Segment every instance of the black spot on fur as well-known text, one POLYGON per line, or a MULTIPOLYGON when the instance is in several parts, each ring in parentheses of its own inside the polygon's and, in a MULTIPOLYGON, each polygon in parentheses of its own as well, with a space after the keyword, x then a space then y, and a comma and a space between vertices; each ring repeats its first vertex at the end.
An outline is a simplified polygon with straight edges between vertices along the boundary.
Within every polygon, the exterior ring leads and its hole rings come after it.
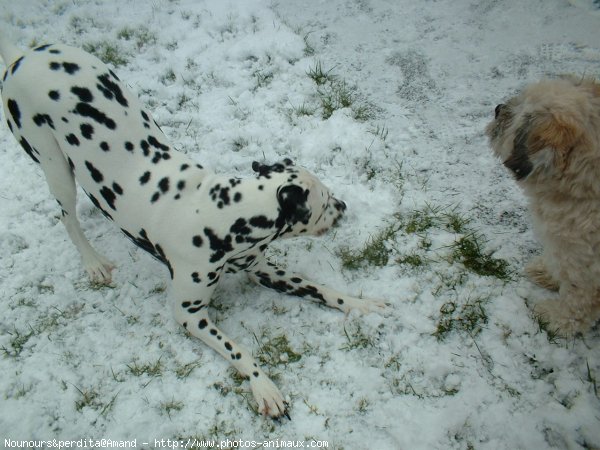
POLYGON ((11 74, 13 74, 16 72, 20 65, 24 57, 23 56, 19 58, 11 65, 11 74))
POLYGON ((53 44, 45 44, 47 45, 42 45, 35 48, 33 50, 37 52, 40 52, 45 50, 53 44))
POLYGON ((136 245, 142 249, 146 251, 158 260, 167 266, 172 279, 174 275, 173 268, 159 244, 152 243, 148 237, 147 233, 145 229, 141 229, 138 237, 134 236, 126 230, 122 228, 123 233, 136 245))
POLYGON ((164 151, 168 151, 170 149, 169 146, 161 143, 153 136, 149 135, 151 136, 148 136, 148 143, 156 148, 160 149, 164 151))
POLYGON ((55 129, 54 124, 52 119, 49 115, 45 114, 36 114, 33 118, 34 123, 39 127, 43 126, 44 124, 48 124, 49 128, 55 129))
POLYGON ((123 191, 124 192, 122 188, 118 183, 114 182, 112 186, 113 191, 118 195, 123 195, 123 191))
POLYGON ((92 125, 85 123, 84 123, 80 125, 80 130, 83 137, 89 140, 91 140, 94 132, 94 129, 92 125))
POLYGON ((51 99, 55 101, 57 101, 60 99, 60 95, 59 91, 55 90, 50 90, 48 94, 51 99))
POLYGON ((20 143, 21 146, 25 151, 34 161, 34 162, 39 163, 39 161, 35 155, 38 154, 39 156, 39 152, 32 147, 30 145, 26 139, 22 137, 21 136, 20 143))
POLYGON ((89 171, 92 178, 96 183, 101 183, 104 179, 103 175, 98 169, 94 167, 92 163, 88 161, 85 161, 85 165, 89 171))
POLYGON ((80 102, 89 103, 93 102, 93 96, 91 92, 88 88, 75 86, 71 88, 71 92, 76 95, 79 99, 80 102))
POLYGON ((233 347, 232 346, 229 342, 225 342, 224 344, 225 348, 229 351, 231 351, 233 347))
POLYGON ((125 149, 128 151, 133 152, 134 148, 134 146, 131 142, 127 141, 126 141, 124 145, 125 145, 125 149))
POLYGON ((116 124, 114 120, 108 117, 102 112, 87 103, 81 102, 77 104, 74 112, 84 117, 88 117, 112 130, 116 129, 116 124))
POLYGON ((75 74, 80 68, 77 64, 74 63, 64 62, 63 61, 62 65, 65 71, 66 72, 71 75, 75 74))
POLYGON ((139 180, 141 185, 143 185, 147 183, 150 179, 151 175, 151 172, 147 171, 139 178, 139 180))
POLYGON ((109 74, 118 81, 120 81, 119 77, 111 70, 109 68, 109 74))
POLYGON ((72 133, 66 136, 66 138, 67 141, 70 145, 75 146, 79 146, 80 144, 79 139, 72 133))
POLYGON ((197 235, 196 235, 192 237, 192 242, 195 247, 201 247, 203 243, 203 240, 201 236, 197 235))
POLYGON ((235 234, 238 235, 249 235, 252 231, 250 227, 249 228, 246 220, 242 218, 238 218, 230 228, 230 232, 235 234))
POLYGON ((232 243, 232 237, 228 234, 222 239, 217 236, 213 230, 208 227, 204 229, 204 233, 209 240, 211 250, 215 250, 214 251, 210 258, 210 262, 216 262, 220 260, 224 257, 227 252, 231 252, 233 250, 232 243))
POLYGON ((203 319, 199 321, 198 326, 201 329, 205 329, 208 324, 207 320, 205 319, 203 319))
POLYGON ((103 186, 101 190, 100 189, 100 193, 107 203, 110 208, 114 210, 116 210, 115 204, 116 196, 114 192, 109 188, 107 186, 103 186))
POLYGON ((109 79, 109 74, 99 75, 97 79, 101 82, 97 86, 100 91, 105 95, 105 97, 112 100, 114 98, 120 105, 124 107, 128 107, 128 103, 119 85, 109 79))
POLYGON ((95 206, 102 212, 105 217, 112 221, 113 219, 111 215, 105 210, 102 207, 98 200, 91 194, 84 190, 86 194, 90 199, 95 206))
POLYGON ((108 143, 104 141, 103 140, 100 144, 100 148, 104 151, 106 152, 110 150, 110 147, 108 143))
POLYGON ((158 187, 162 193, 166 193, 169 189, 169 178, 167 177, 165 177, 161 179, 158 184, 158 187))
POLYGON ((190 167, 188 164, 182 164, 180 168, 180 172, 181 170, 182 172, 186 170, 190 167))
POLYGON ((54 71, 56 71, 60 70, 61 66, 61 64, 57 62, 51 62, 49 65, 50 69, 54 71))
POLYGON ((148 156, 150 153, 149 149, 149 145, 147 141, 145 140, 141 140, 140 145, 143 151, 144 156, 148 156))
POLYGON ((8 109, 10 113, 14 123, 17 125, 17 128, 21 129, 21 115, 19 107, 16 101, 10 98, 7 102, 8 109))
POLYGON ((276 223, 272 220, 269 219, 265 216, 262 215, 258 216, 253 216, 249 221, 250 225, 257 228, 266 229, 272 228, 275 224, 276 223))

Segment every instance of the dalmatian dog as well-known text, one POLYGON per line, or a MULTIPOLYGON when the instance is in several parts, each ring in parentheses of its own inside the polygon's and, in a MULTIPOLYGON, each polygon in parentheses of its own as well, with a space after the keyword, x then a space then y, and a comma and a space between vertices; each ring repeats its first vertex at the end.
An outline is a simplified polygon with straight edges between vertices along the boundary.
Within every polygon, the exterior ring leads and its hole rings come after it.
POLYGON ((317 178, 288 159, 271 165, 253 162, 254 177, 243 179, 216 174, 204 168, 173 148, 149 113, 111 70, 97 58, 81 50, 63 45, 41 45, 24 53, 0 37, 0 53, 7 67, 3 77, 2 98, 7 124, 19 144, 43 170, 50 190, 61 208, 63 225, 81 256, 86 271, 95 283, 110 283, 113 266, 106 258, 95 251, 84 235, 76 216, 76 180, 94 204, 135 243, 167 266, 172 280, 170 295, 175 319, 192 335, 200 339, 226 358, 249 382, 260 413, 274 418, 289 417, 288 406, 281 393, 248 352, 223 333, 210 319, 207 307, 223 273, 245 271, 254 282, 280 292, 314 300, 347 313, 354 308, 366 312, 385 308, 385 303, 355 298, 314 283, 278 267, 263 256, 268 244, 277 238, 323 234, 341 218, 346 208, 317 178))

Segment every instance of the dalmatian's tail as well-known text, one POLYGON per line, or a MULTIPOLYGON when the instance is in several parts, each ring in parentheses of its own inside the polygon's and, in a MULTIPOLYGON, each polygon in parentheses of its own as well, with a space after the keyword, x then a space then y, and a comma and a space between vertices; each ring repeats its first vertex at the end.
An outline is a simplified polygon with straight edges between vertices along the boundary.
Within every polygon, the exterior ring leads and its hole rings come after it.
POLYGON ((0 34, 0 55, 4 62, 7 67, 23 55, 22 50, 15 46, 10 42, 4 36, 0 34))

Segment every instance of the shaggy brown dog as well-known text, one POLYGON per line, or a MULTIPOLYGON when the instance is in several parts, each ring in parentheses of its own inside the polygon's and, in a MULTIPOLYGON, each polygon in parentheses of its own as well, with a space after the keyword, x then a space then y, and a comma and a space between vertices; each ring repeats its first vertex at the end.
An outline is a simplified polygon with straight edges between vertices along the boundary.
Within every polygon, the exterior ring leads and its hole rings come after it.
POLYGON ((559 79, 542 81, 525 88, 521 94, 496 107, 495 119, 485 128, 493 150, 513 174, 528 198, 533 220, 534 229, 543 246, 543 255, 530 263, 525 271, 533 282, 548 289, 558 291, 560 298, 545 301, 535 307, 535 311, 555 329, 566 335, 586 331, 600 318, 600 84, 593 80, 564 77, 559 79))

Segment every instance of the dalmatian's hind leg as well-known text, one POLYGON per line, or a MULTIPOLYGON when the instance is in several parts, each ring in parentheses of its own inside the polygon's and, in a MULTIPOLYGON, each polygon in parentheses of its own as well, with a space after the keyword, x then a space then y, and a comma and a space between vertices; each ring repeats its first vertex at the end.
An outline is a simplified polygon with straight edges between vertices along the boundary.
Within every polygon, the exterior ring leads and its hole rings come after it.
POLYGON ((353 309, 357 309, 363 313, 378 312, 384 313, 388 306, 385 302, 377 300, 356 298, 339 292, 319 284, 310 282, 297 274, 289 272, 278 267, 274 264, 268 261, 265 257, 261 257, 256 264, 247 270, 250 278, 256 283, 286 294, 312 299, 329 307, 338 309, 347 314, 353 309))
POLYGON ((104 257, 95 251, 86 238, 82 230, 76 215, 76 189, 75 180, 70 166, 52 135, 48 136, 40 136, 37 140, 42 142, 36 142, 36 136, 31 137, 26 141, 31 148, 40 148, 39 154, 36 155, 43 171, 50 191, 57 201, 62 209, 62 216, 61 220, 64 225, 71 240, 76 247, 82 259, 83 265, 91 280, 96 283, 107 284, 111 282, 111 271, 115 266, 104 257))
POLYGON ((202 281, 209 279, 206 275, 197 271, 185 271, 180 265, 174 264, 174 277, 171 298, 174 315, 177 321, 181 325, 192 335, 198 338, 230 362, 237 371, 249 380, 250 386, 259 411, 263 415, 276 419, 284 417, 290 418, 285 400, 279 390, 259 366, 250 353, 224 334, 211 320, 208 315, 208 307, 215 285, 209 285, 202 281), (189 279, 181 275, 187 273, 189 279))

